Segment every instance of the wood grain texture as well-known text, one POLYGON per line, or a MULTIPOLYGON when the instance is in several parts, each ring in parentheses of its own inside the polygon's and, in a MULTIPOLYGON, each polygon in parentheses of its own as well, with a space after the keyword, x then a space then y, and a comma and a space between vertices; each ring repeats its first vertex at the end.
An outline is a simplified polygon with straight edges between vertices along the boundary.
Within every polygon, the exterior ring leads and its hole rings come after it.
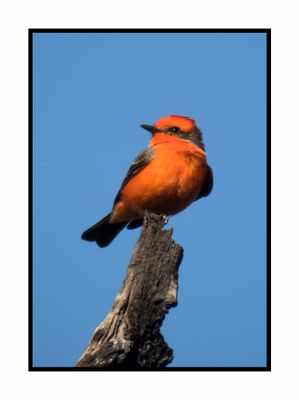
POLYGON ((163 368, 173 360, 173 350, 169 348, 160 331, 161 325, 169 308, 177 306, 178 274, 178 269, 183 256, 183 249, 171 239, 173 229, 163 230, 165 220, 163 216, 158 216, 154 214, 146 214, 141 234, 135 246, 132 258, 128 267, 126 277, 110 311, 103 322, 96 328, 85 351, 77 363, 76 367, 85 367, 133 370, 145 368, 163 368))

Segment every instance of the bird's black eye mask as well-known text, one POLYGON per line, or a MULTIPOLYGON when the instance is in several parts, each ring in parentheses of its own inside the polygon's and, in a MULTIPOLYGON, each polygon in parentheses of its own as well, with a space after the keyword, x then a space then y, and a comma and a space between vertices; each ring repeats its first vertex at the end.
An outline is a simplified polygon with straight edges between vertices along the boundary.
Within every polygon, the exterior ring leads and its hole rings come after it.
POLYGON ((165 129, 158 130, 158 132, 162 133, 166 133, 170 135, 175 136, 182 139, 188 140, 193 144, 197 146, 203 150, 205 150, 205 148, 202 139, 202 132, 198 129, 194 131, 182 131, 179 127, 173 126, 172 126, 165 129))
POLYGON ((168 130, 168 132, 173 133, 179 133, 180 132, 180 128, 179 128, 175 126, 174 127, 170 127, 168 130))

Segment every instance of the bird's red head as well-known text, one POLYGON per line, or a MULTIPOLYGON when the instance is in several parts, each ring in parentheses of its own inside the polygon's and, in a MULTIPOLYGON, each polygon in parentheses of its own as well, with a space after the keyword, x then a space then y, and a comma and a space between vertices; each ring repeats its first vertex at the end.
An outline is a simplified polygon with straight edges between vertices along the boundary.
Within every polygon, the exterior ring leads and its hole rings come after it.
POLYGON ((195 121, 189 117, 176 115, 171 115, 163 117, 158 120, 152 125, 140 125, 145 129, 151 132, 154 136, 154 137, 162 135, 169 135, 177 137, 181 139, 188 140, 195 144, 204 150, 204 146, 202 142, 202 135, 200 129, 196 125, 195 121))
POLYGON ((169 129, 176 128, 183 132, 191 132, 197 129, 196 125, 194 120, 188 117, 184 116, 174 115, 169 115, 171 116, 166 116, 161 118, 155 122, 154 126, 159 130, 164 131, 168 131, 169 129))

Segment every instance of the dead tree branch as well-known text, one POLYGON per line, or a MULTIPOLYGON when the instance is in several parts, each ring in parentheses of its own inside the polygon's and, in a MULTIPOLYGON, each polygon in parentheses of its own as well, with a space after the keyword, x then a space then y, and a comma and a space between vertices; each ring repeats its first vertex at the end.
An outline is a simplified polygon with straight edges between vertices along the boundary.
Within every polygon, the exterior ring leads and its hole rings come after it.
POLYGON ((161 325, 169 308, 174 307, 177 303, 178 277, 178 269, 183 256, 183 249, 171 239, 173 229, 163 230, 164 222, 163 217, 152 214, 146 214, 141 234, 135 246, 133 255, 128 268, 126 277, 111 309, 104 321, 97 327, 85 351, 77 363, 76 367, 94 367, 98 368, 135 370, 145 368, 163 368, 173 360, 173 350, 169 348, 160 331, 161 325))

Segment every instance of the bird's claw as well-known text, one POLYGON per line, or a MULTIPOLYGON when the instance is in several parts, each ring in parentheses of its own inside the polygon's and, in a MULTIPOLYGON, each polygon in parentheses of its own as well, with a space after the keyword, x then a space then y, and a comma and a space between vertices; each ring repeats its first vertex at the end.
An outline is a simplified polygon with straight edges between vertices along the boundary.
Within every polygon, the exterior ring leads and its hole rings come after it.
POLYGON ((169 217, 163 214, 162 215, 162 219, 165 226, 168 222, 169 221, 169 217))

